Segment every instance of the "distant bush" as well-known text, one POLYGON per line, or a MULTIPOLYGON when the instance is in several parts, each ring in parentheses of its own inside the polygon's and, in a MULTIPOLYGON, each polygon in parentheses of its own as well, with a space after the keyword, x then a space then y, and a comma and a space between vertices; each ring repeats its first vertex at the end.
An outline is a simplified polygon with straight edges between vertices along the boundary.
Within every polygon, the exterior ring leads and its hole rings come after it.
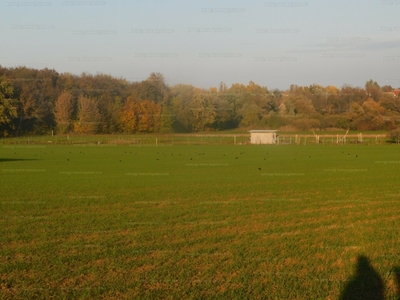
POLYGON ((395 129, 391 131, 390 130, 389 136, 392 141, 395 142, 399 144, 400 142, 400 127, 399 127, 395 129))

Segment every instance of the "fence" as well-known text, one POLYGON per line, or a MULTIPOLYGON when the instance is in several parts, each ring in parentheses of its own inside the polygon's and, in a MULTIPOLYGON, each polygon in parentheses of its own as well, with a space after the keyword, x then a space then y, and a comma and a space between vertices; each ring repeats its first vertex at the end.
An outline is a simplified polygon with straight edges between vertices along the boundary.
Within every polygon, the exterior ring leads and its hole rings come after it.
MULTIPOLYGON (((85 136, 73 135, 35 136, 12 138, 6 138, 0 139, 0 144, 7 145, 29 144, 38 145, 50 144, 61 145, 107 145, 111 146, 119 145, 142 146, 162 146, 185 145, 245 145, 250 143, 250 134, 152 134, 150 135, 97 135, 85 136)), ((305 134, 283 134, 278 134, 277 144, 282 145, 304 145, 317 144, 321 145, 364 144, 384 144, 387 140, 387 134, 350 134, 346 135, 330 134, 315 135, 305 134)))

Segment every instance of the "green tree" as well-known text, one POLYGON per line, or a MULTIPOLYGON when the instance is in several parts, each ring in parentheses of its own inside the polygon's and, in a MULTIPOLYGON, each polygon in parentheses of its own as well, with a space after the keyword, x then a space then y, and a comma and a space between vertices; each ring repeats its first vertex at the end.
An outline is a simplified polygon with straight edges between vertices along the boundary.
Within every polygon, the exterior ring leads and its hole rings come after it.
POLYGON ((261 118, 262 120, 262 115, 261 110, 256 104, 252 103, 245 103, 239 112, 241 115, 241 119, 240 126, 244 127, 255 126, 259 125, 261 118))
POLYGON ((17 115, 17 110, 14 104, 13 95, 13 88, 10 82, 4 77, 0 77, 0 136, 5 136, 9 135, 9 133, 13 128, 12 124, 13 120, 17 115))
POLYGON ((397 128, 391 131, 390 132, 389 136, 391 140, 397 143, 398 144, 400 144, 400 127, 398 128, 397 128))
POLYGON ((208 128, 211 128, 213 123, 215 122, 216 115, 216 111, 212 101, 211 96, 204 94, 196 94, 191 102, 190 112, 189 117, 190 115, 190 124, 192 131, 203 131, 208 128))
POLYGON ((175 117, 172 113, 171 110, 168 105, 163 105, 161 110, 160 121, 160 132, 167 133, 173 132, 173 126, 175 121, 175 117))
POLYGON ((366 92, 368 96, 372 98, 374 101, 378 101, 382 94, 382 91, 378 83, 377 82, 370 79, 370 80, 366 82, 365 87, 366 92))

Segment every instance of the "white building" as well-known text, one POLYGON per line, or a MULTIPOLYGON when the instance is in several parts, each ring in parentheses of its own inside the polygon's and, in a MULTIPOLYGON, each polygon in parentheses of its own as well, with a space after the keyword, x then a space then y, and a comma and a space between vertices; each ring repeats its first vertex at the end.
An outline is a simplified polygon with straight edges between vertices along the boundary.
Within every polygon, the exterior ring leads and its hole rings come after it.
POLYGON ((250 139, 251 144, 276 144, 277 142, 277 130, 251 130, 250 133, 251 134, 250 139))

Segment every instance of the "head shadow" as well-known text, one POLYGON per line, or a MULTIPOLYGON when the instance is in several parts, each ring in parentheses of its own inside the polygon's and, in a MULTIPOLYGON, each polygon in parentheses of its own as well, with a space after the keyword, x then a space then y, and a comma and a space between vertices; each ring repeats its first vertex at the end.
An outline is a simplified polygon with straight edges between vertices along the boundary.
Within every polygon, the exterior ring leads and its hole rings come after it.
POLYGON ((23 161, 30 161, 39 160, 37 159, 29 159, 13 158, 0 158, 0 163, 4 162, 8 162, 23 161))
POLYGON ((393 271, 395 278, 397 290, 397 299, 400 300, 400 266, 396 266, 398 267, 394 267, 393 271))
POLYGON ((357 260, 357 263, 355 267, 355 274, 351 277, 342 291, 339 299, 344 300, 354 300, 358 299, 367 300, 384 300, 384 283, 381 277, 377 272, 372 266, 368 258, 364 255, 360 255, 357 260))

